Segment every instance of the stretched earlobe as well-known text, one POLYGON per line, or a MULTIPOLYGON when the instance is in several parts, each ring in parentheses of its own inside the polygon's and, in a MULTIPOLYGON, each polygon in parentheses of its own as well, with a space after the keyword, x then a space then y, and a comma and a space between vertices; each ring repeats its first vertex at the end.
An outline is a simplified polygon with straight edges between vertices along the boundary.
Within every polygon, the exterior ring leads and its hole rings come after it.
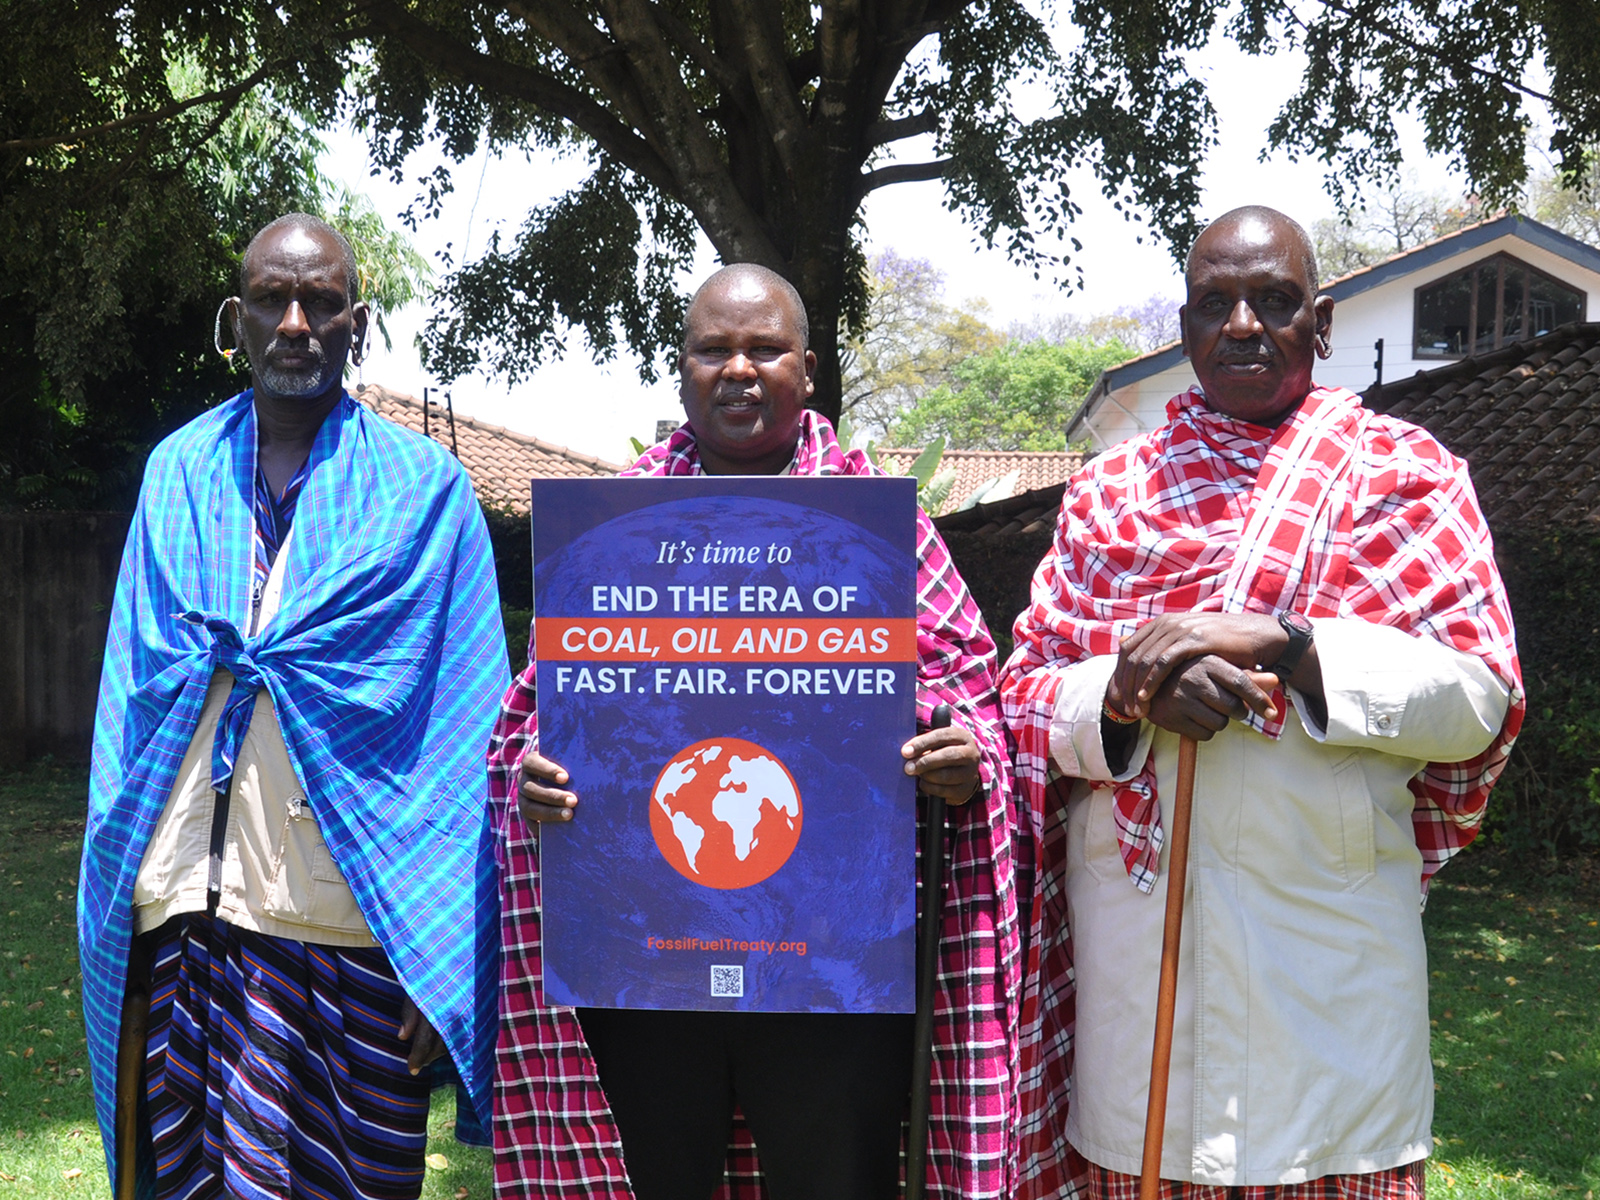
POLYGON ((225 347, 220 343, 225 313, 231 316, 230 308, 237 302, 238 297, 228 297, 220 304, 216 314, 214 325, 214 347, 216 351, 223 359, 231 364, 234 357, 240 348, 237 327, 233 329, 235 345, 230 347, 225 347))

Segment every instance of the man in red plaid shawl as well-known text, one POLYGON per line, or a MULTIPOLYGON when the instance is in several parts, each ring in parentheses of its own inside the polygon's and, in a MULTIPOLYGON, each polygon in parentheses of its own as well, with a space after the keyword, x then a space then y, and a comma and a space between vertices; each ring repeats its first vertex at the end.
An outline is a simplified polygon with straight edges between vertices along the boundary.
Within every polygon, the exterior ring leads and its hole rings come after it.
POLYGON ((1067 1195, 1085 1183, 1093 1200, 1131 1200, 1138 1190, 1166 882, 1162 829, 1174 789, 1179 734, 1200 740, 1162 1178, 1165 1195, 1220 1200, 1222 1188, 1254 1198, 1420 1199, 1432 1112, 1426 965, 1419 901, 1433 871, 1474 837, 1523 711, 1511 621, 1486 528, 1463 464, 1421 429, 1364 411, 1354 393, 1312 385, 1314 355, 1328 356, 1333 300, 1318 293, 1313 253, 1302 229, 1279 212, 1251 207, 1225 215, 1202 234, 1189 257, 1183 340, 1201 386, 1171 401, 1168 424, 1101 454, 1068 484, 1054 546, 1039 567, 1001 687, 1007 718, 1018 739, 1018 777, 1042 825, 1040 998, 1024 1036, 1023 1196, 1067 1195))
MULTIPOLYGON (((492 789, 497 801, 504 941, 502 1023, 497 1062, 494 1139, 497 1196, 706 1200, 717 1196, 880 1200, 895 1194, 911 1063, 911 1017, 889 1015, 693 1013, 556 1008, 542 998, 537 830, 580 817, 583 783, 536 751, 535 668, 531 663, 507 694, 490 753, 492 789)), ((941 937, 928 1176, 930 1197, 1009 1197, 1015 1181, 1014 1105, 1016 1094, 1021 956, 1009 758, 994 688, 994 643, 932 523, 919 511, 917 724, 926 730, 933 707, 948 703, 956 713, 952 726, 911 737, 901 752, 922 793, 941 794, 952 804, 948 884, 939 907, 941 937)), ((806 408, 815 364, 799 296, 780 276, 742 264, 719 271, 700 289, 689 309, 680 369, 687 424, 636 462, 628 474, 868 474, 874 470, 859 451, 844 451, 827 422, 806 408)))

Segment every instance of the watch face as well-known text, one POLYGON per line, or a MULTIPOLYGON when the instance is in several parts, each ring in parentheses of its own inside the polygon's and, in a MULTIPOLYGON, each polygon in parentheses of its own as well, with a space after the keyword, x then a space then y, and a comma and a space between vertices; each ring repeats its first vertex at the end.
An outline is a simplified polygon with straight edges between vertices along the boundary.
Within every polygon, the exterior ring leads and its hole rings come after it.
POLYGON ((1308 619, 1301 614, 1294 612, 1284 612, 1279 614, 1280 623, 1285 626, 1306 637, 1310 637, 1313 632, 1313 627, 1308 619))

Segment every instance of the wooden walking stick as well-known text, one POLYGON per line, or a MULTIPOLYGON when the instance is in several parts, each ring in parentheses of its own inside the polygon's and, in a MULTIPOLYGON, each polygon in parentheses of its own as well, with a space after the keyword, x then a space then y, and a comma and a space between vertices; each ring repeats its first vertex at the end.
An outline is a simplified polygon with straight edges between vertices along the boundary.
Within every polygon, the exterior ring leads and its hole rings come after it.
POLYGON ((147 1049, 149 1012, 151 999, 148 967, 137 938, 130 952, 129 976, 120 1023, 117 1069, 114 1131, 116 1171, 115 1200, 136 1200, 139 1102, 144 1077, 143 1068, 147 1049))
POLYGON ((1160 1189, 1160 1168, 1170 1069, 1178 967, 1187 867, 1190 822, 1198 745, 1191 737, 1180 736, 1177 787, 1171 822, 1167 879, 1167 889, 1157 1007, 1144 1138, 1139 1200, 1157 1200, 1160 1189))
MULTIPOLYGON (((918 929, 918 972, 913 1047, 910 1118, 907 1140, 905 1200, 921 1200, 925 1192, 930 1109, 934 1013, 936 994, 939 930, 943 891, 946 802, 942 796, 928 794, 922 848, 923 919, 918 929)), ((940 704, 932 712, 929 729, 947 728, 951 720, 950 705, 940 704)))

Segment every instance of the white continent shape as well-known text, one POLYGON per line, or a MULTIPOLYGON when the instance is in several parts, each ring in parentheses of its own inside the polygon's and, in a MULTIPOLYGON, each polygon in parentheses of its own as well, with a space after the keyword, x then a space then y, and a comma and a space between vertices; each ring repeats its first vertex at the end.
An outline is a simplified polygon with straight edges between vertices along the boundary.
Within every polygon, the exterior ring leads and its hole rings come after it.
POLYGON ((731 829, 735 856, 741 862, 747 859, 758 840, 756 830, 761 818, 762 801, 770 802, 777 811, 787 814, 791 828, 800 814, 799 800, 787 775, 779 764, 764 756, 747 759, 735 755, 730 757, 728 771, 719 781, 719 791, 712 803, 712 814, 731 829))
MULTIPOLYGON (((653 798, 671 823, 675 835, 683 850, 690 869, 698 874, 697 856, 705 837, 705 831, 685 813, 673 810, 667 802, 696 777, 697 773, 693 760, 671 763, 664 772, 654 794, 653 798)), ((714 759, 720 751, 720 747, 713 747, 709 758, 714 759)), ((706 758, 706 752, 702 752, 694 758, 706 758)))

